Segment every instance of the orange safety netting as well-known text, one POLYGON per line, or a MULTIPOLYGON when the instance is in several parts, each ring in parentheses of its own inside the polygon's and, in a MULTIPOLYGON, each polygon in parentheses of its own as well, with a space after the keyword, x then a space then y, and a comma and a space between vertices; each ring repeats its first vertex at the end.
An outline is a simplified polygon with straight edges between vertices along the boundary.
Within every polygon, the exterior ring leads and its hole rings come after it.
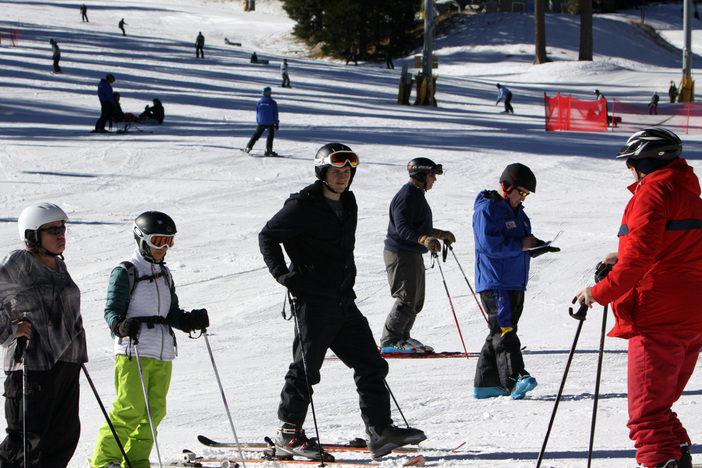
POLYGON ((592 132, 611 131, 620 131, 626 133, 634 132, 646 127, 663 126, 685 133, 702 133, 702 104, 693 102, 685 103, 661 103, 657 106, 656 113, 645 104, 628 104, 614 99, 608 112, 606 108, 606 100, 583 101, 570 97, 564 97, 559 94, 553 99, 544 94, 546 125, 546 131, 564 130, 592 132))

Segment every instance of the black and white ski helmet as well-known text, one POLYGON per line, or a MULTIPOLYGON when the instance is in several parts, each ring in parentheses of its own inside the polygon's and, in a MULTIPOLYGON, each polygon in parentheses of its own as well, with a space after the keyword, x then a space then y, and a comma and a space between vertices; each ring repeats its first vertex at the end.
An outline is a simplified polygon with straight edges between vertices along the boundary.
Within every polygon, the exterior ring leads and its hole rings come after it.
POLYGON ((62 221, 65 223, 68 219, 66 214, 58 205, 51 203, 45 202, 34 205, 28 207, 23 210, 18 219, 18 229, 20 237, 28 247, 33 248, 40 247, 41 244, 38 230, 43 225, 57 221, 62 221))
POLYGON ((407 168, 409 173, 409 177, 423 183, 426 183, 426 177, 429 172, 433 172, 437 175, 443 174, 443 168, 441 164, 437 164, 433 161, 424 157, 412 159, 407 165, 407 168))
POLYGON ((133 231, 135 240, 140 253, 147 261, 156 262, 156 260, 152 257, 150 248, 146 241, 146 236, 155 234, 168 235, 175 235, 177 231, 175 223, 171 217, 164 213, 157 211, 148 211, 139 215, 135 220, 133 226, 133 231))
POLYGON ((667 165, 671 161, 678 158, 682 151, 683 145, 679 137, 671 131, 662 127, 651 127, 635 133, 629 138, 625 146, 620 149, 617 158, 626 158, 627 164, 634 167, 641 173, 648 174, 667 165))
POLYGON ((530 168, 520 163, 514 163, 507 166, 500 177, 500 183, 504 192, 509 193, 515 188, 519 186, 531 192, 536 192, 536 178, 530 168))
POLYGON ((356 153, 349 146, 339 143, 328 143, 321 147, 317 152, 314 159, 316 177, 323 182, 324 182, 328 168, 333 166, 340 167, 349 165, 351 169, 351 174, 348 187, 350 187, 356 172, 356 168, 360 161, 356 153))

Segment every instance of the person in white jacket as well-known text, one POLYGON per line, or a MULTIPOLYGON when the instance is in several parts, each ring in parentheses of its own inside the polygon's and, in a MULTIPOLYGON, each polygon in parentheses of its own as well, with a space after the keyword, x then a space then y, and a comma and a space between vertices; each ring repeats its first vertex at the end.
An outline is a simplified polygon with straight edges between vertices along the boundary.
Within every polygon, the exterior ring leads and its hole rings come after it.
MULTIPOLYGON (((166 399, 171 377, 172 361, 176 355, 176 342, 172 327, 188 332, 205 329, 210 325, 206 308, 186 312, 180 309, 171 274, 164 261, 167 251, 173 246, 176 229, 174 221, 163 212, 149 211, 138 216, 134 222, 133 231, 137 246, 129 262, 123 262, 111 272, 104 316, 115 338, 115 373, 116 397, 109 417, 133 468, 150 468, 149 456, 154 442, 148 417, 141 379, 134 348, 138 347, 155 430, 166 414, 166 399)), ((91 463, 92 467, 118 468, 123 463, 123 455, 109 426, 106 422, 100 429, 91 463)))

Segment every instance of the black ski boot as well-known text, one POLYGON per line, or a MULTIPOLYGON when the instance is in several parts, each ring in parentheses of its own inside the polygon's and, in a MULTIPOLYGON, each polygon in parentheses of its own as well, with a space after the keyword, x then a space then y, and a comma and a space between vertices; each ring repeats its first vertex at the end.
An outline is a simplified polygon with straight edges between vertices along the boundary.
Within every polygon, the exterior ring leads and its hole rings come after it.
POLYGON ((334 457, 325 451, 320 447, 316 438, 308 439, 303 428, 290 423, 283 423, 276 436, 274 443, 276 451, 276 456, 280 457, 281 455, 300 456, 313 460, 320 461, 320 453, 325 461, 334 461, 334 457))
POLYGON ((424 432, 418 429, 410 428, 398 428, 394 424, 383 429, 380 433, 373 427, 368 427, 367 432, 368 438, 367 445, 373 459, 379 458, 390 453, 396 448, 407 445, 416 444, 426 439, 424 432))

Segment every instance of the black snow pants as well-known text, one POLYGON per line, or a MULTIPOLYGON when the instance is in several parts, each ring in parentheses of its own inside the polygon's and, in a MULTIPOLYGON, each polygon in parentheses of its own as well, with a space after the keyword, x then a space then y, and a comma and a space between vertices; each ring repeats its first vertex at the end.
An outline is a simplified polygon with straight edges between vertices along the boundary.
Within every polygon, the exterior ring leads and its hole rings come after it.
POLYGON ((474 387, 490 387, 501 386, 510 391, 518 379, 529 373, 525 371, 521 348, 521 344, 517 334, 518 322, 522 313, 525 295, 524 291, 510 290, 487 290, 479 293, 483 307, 488 317, 489 332, 482 349, 477 365, 474 383, 474 387), (507 324, 511 324, 512 330, 504 332, 503 328, 507 324))
MULTIPOLYGON (((28 466, 35 468, 65 468, 73 455, 78 443, 80 435, 79 405, 79 388, 80 364, 58 361, 50 371, 28 371, 27 424, 28 466)), ((8 372, 4 385, 5 395, 5 412, 7 423, 7 435, 0 445, 0 468, 22 468, 24 464, 23 422, 24 416, 22 397, 23 393, 22 371, 8 372)))
POLYGON ((331 349, 340 360, 350 368, 354 369, 354 378, 359 399, 362 418, 366 426, 384 428, 392 423, 390 405, 389 393, 385 385, 385 378, 388 372, 388 364, 380 355, 367 320, 353 303, 346 310, 317 304, 303 304, 298 307, 297 316, 294 320, 298 320, 300 333, 296 331, 293 343, 293 356, 294 362, 290 364, 281 394, 278 416, 281 421, 291 423, 301 427, 305 420, 311 396, 306 383, 303 359, 303 350, 305 355, 310 386, 320 382, 320 372, 327 350, 331 349))

